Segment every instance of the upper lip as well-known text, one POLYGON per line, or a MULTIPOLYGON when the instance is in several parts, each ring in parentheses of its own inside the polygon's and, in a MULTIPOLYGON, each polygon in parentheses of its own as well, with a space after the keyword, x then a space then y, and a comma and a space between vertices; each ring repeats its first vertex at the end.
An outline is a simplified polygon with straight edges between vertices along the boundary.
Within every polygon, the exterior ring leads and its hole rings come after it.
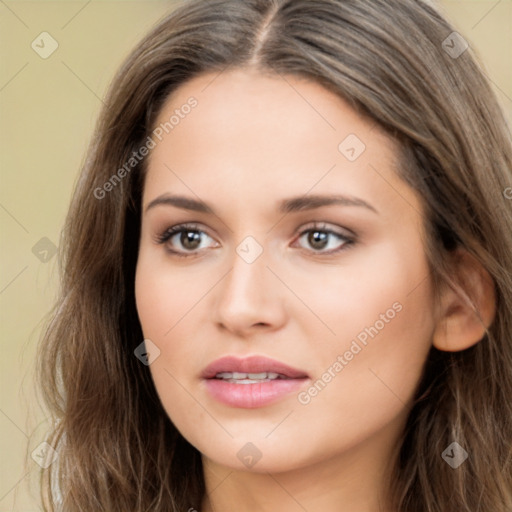
POLYGON ((218 373, 227 372, 250 373, 254 373, 271 372, 280 374, 289 378, 308 378, 307 373, 299 369, 294 368, 279 361, 262 356, 251 356, 243 358, 238 358, 234 356, 225 356, 214 361, 205 368, 201 373, 201 377, 205 379, 210 379, 215 377, 218 373))

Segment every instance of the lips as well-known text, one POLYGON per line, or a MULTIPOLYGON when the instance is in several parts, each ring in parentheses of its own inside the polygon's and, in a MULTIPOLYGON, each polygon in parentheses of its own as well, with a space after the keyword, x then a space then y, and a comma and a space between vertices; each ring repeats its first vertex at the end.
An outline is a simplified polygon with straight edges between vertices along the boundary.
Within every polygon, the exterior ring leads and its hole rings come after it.
POLYGON ((228 373, 257 374, 264 373, 274 373, 278 374, 280 378, 297 379, 301 379, 308 378, 307 372, 294 368, 276 360, 260 356, 252 356, 241 359, 231 356, 226 356, 213 362, 205 368, 201 374, 201 378, 208 379, 215 378, 217 374, 228 373))
POLYGON ((217 360, 206 367, 201 374, 204 389, 210 397, 223 404, 231 407, 249 409, 267 406, 277 402, 301 390, 310 380, 306 372, 292 367, 275 360, 260 356, 252 356, 241 359, 232 356, 228 356, 217 360))

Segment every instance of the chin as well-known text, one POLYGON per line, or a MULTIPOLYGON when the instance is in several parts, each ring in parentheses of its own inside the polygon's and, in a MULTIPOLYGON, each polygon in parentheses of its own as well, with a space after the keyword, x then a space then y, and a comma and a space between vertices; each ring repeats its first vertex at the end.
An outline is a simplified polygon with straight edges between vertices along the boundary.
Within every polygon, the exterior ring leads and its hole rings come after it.
POLYGON ((247 433, 243 436, 232 438, 225 436, 223 440, 213 436, 209 436, 209 444, 205 444, 205 436, 201 437, 201 442, 193 444, 201 453, 205 457, 214 463, 238 471, 245 471, 253 473, 276 473, 285 472, 304 467, 323 458, 320 453, 316 456, 308 451, 302 440, 295 440, 288 437, 286 442, 281 436, 274 439, 266 438, 260 433, 252 438, 247 433))

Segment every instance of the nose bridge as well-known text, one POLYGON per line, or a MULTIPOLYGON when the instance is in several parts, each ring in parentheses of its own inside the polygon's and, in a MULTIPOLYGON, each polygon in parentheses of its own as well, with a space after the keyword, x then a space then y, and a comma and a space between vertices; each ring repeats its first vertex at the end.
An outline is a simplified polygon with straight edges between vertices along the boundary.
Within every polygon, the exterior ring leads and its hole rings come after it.
POLYGON ((258 289, 263 287, 266 280, 265 273, 269 273, 266 267, 268 260, 268 252, 259 241, 252 236, 246 236, 236 247, 231 257, 231 271, 227 277, 228 285, 227 283, 228 292, 236 294, 239 301, 247 296, 251 295, 254 300, 259 293, 258 289))
POLYGON ((280 303, 280 293, 275 287, 278 283, 272 284, 272 273, 268 270, 269 254, 267 249, 253 237, 247 236, 238 244, 230 257, 230 271, 225 277, 217 304, 218 321, 232 330, 241 331, 256 324, 276 325, 283 320, 283 309, 280 303))

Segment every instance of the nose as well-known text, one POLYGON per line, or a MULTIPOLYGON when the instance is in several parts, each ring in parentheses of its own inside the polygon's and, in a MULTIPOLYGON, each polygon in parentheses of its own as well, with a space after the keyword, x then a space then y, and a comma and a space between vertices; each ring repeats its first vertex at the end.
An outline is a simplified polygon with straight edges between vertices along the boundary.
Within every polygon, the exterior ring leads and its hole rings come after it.
POLYGON ((263 250, 262 254, 252 262, 247 261, 234 250, 231 259, 231 270, 221 282, 217 290, 217 299, 215 303, 215 319, 220 328, 227 330, 239 336, 246 337, 257 331, 264 330, 272 331, 281 328, 286 321, 285 298, 285 290, 283 285, 267 267, 269 260, 267 251, 263 250))

